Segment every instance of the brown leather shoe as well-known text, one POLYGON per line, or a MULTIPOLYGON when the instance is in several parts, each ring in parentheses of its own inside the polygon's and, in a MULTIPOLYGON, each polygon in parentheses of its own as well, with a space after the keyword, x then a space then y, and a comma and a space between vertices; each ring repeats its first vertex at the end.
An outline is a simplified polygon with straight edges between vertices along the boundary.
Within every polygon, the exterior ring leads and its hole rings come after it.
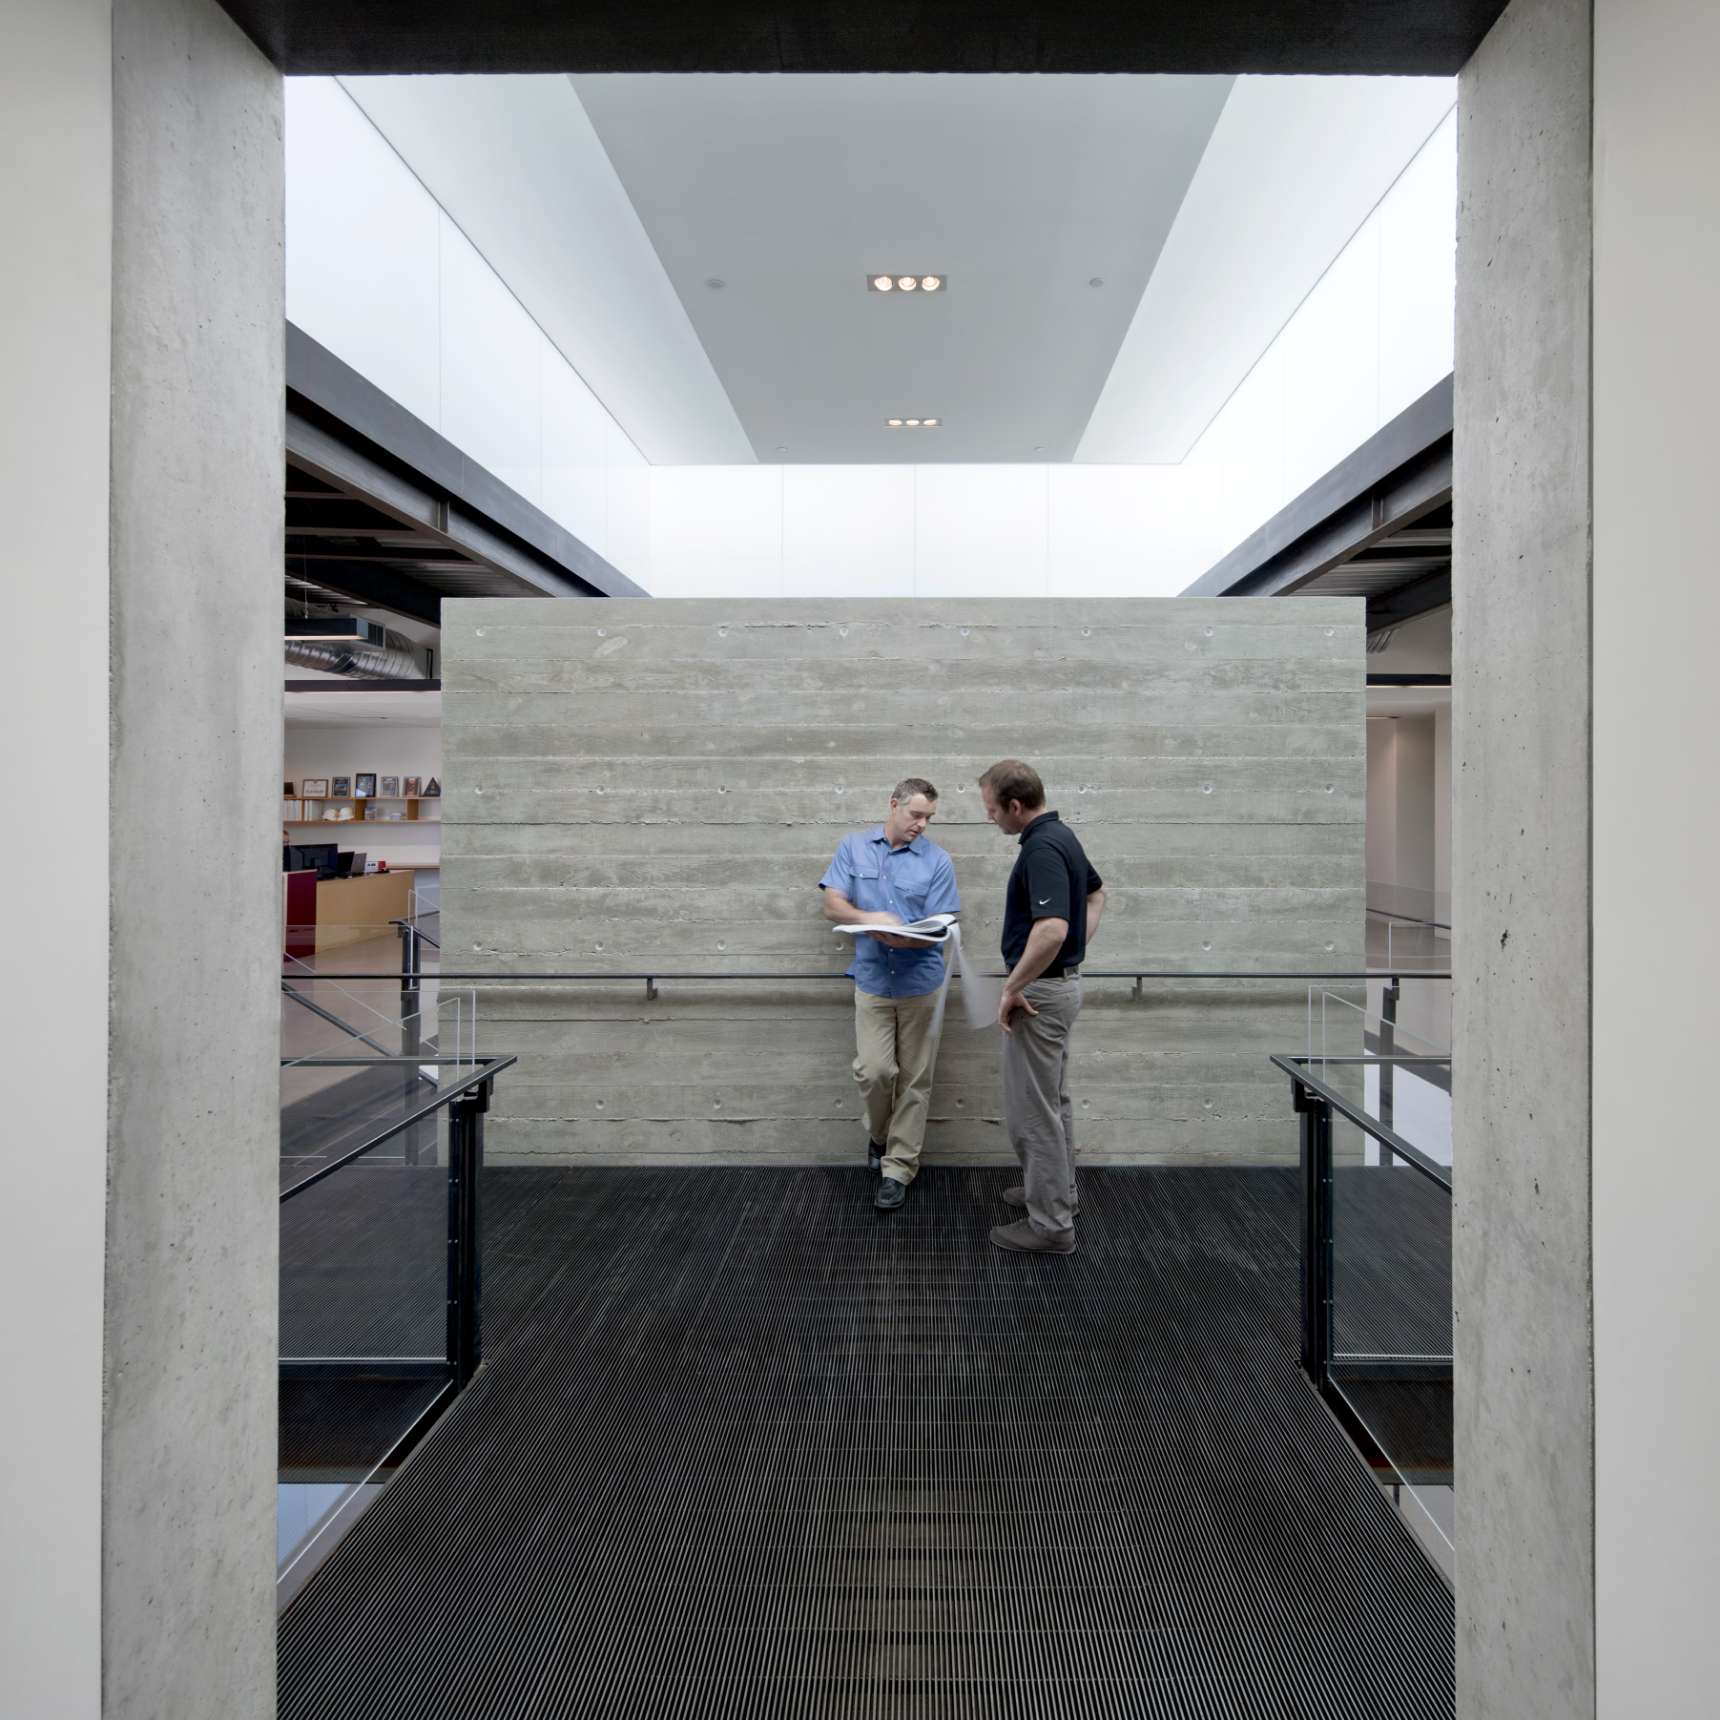
POLYGON ((993 1245, 1006 1250, 1031 1253, 1071 1254, 1077 1250, 1073 1230, 1062 1237, 1049 1236, 1037 1230, 1027 1219, 1008 1224, 995 1227, 990 1231, 990 1240, 993 1245))
MULTIPOLYGON (((1002 1197, 1006 1204, 1018 1209, 1025 1209, 1027 1203, 1024 1185, 1013 1185, 1003 1191, 1002 1197)), ((1073 1216, 1079 1217, 1080 1207, 1077 1201, 1072 1210, 1073 1216)))

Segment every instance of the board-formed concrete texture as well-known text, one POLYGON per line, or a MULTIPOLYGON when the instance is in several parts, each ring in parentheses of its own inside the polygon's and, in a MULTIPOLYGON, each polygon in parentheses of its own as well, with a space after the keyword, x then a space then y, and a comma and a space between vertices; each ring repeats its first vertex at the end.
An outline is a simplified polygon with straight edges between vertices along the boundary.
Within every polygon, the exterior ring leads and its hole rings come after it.
MULTIPOLYGON (((843 833, 878 823, 900 777, 926 775, 943 797, 931 833, 956 861, 967 949, 997 967, 1003 887, 1016 845, 985 822, 975 777, 1001 756, 1023 755, 1046 775, 1050 804, 1079 831, 1108 886, 1108 908, 1088 968, 1353 970, 1363 959, 1364 647, 1362 603, 1350 600, 964 601, 460 601, 444 605, 443 963, 448 970, 841 973, 845 950, 822 917, 817 881, 843 833)), ((854 1080, 850 985, 762 979, 719 986, 665 983, 653 1002, 642 984, 481 988, 481 1043, 522 1056, 498 1090, 487 1146, 497 1161, 856 1161, 865 1151, 854 1080)), ((1297 1148, 1287 1089, 1267 1054, 1307 1042, 1307 985, 1147 984, 1089 979, 1074 1080, 1079 1150, 1094 1162, 1284 1162, 1297 1148)), ((926 1162, 1006 1160, 995 1032, 972 1033, 952 1003, 932 1103, 926 1162)))
POLYGON ((1454 1216, 1459 1714, 1463 1720, 1589 1720, 1595 1710, 1590 1115, 1590 520, 1591 30, 1587 0, 1515 0, 1460 79, 1453 694, 1454 1123, 1458 1154, 1454 1216))
POLYGON ((113 8, 114 137, 111 561, 111 970, 103 1516, 102 1713, 200 1720, 272 1715, 276 1448, 279 886, 274 862, 281 732, 279 620, 284 442, 282 89, 280 77, 212 0, 125 0, 113 8))

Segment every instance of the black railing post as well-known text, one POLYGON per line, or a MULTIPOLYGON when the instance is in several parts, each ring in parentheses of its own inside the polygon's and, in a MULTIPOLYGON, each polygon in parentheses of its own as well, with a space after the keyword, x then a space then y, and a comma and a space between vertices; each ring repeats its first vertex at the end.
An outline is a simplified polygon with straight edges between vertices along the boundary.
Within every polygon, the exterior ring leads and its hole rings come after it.
MULTIPOLYGON (((402 951, 400 986, 401 1054, 415 1059, 422 1051, 420 947, 417 928, 411 920, 397 921, 402 951)), ((419 1165, 421 1145, 427 1140, 433 1143, 435 1124, 414 1124, 402 1138, 405 1161, 408 1165, 419 1165)), ((416 1071, 409 1068, 403 1098, 408 1111, 415 1108, 418 1083, 416 1071)))
POLYGON ((488 1108, 492 1082, 486 1081, 455 1099, 449 1106, 447 1305, 447 1356, 453 1382, 457 1391, 470 1381, 481 1360, 481 1275, 479 1213, 479 1194, 483 1146, 483 1118, 488 1108))
POLYGON ((1300 1118, 1302 1217, 1300 1264, 1301 1294, 1301 1366, 1312 1381, 1324 1388, 1332 1350, 1332 1177, 1330 1105, 1299 1082, 1293 1084, 1293 1101, 1300 1118))
MULTIPOLYGON (((1387 978, 1382 999, 1380 1035, 1380 1054, 1384 1060, 1380 1066, 1379 1120, 1388 1128, 1393 1127, 1394 1083, 1394 1064, 1388 1060, 1395 1054, 1395 1029, 1398 1003, 1401 993, 1401 978, 1394 973, 1387 978)), ((1380 1143, 1381 1166, 1390 1168, 1395 1162, 1389 1148, 1380 1143)))

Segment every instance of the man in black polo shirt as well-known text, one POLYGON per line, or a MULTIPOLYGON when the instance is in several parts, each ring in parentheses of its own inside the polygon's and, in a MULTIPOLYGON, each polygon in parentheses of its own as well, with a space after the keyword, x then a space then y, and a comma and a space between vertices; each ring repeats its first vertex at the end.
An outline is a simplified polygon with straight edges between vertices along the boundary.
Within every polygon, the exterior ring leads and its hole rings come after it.
POLYGON ((1005 1191, 1004 1200, 1027 1211, 1023 1219, 993 1228, 989 1239, 1000 1248, 1026 1252, 1067 1253, 1075 1251, 1076 1192, 1072 1109, 1068 1081, 1071 1033, 1081 1005, 1079 968, 1102 915, 1105 891, 1074 833, 1046 808, 1043 784, 1036 771, 1020 760, 1003 760, 978 779, 987 816, 1003 833, 1019 836, 1020 851, 1007 885, 1002 944, 1007 974, 1000 1005, 1006 1126, 1024 1174, 1023 1184, 1005 1191))

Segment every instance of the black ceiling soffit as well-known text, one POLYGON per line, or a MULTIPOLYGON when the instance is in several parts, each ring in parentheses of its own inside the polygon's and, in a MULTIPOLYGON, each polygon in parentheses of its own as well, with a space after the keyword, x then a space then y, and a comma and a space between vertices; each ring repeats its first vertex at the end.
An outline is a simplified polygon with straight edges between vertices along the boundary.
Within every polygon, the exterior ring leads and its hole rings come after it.
POLYGON ((1038 0, 983 0, 938 4, 891 0, 530 0, 240 0, 223 0, 227 10, 282 71, 295 74, 617 72, 1185 73, 1456 74, 1504 9, 1505 0, 1038 0))
POLYGON ((331 590, 426 620, 435 620, 441 595, 642 596, 647 594, 589 546, 290 322, 286 329, 288 491, 286 524, 288 564, 331 590))
POLYGON ((1328 595, 1347 584, 1351 595, 1367 595, 1369 629, 1397 624, 1451 602, 1450 564, 1454 378, 1446 377, 1288 504, 1185 591, 1184 596, 1253 596, 1328 595))

